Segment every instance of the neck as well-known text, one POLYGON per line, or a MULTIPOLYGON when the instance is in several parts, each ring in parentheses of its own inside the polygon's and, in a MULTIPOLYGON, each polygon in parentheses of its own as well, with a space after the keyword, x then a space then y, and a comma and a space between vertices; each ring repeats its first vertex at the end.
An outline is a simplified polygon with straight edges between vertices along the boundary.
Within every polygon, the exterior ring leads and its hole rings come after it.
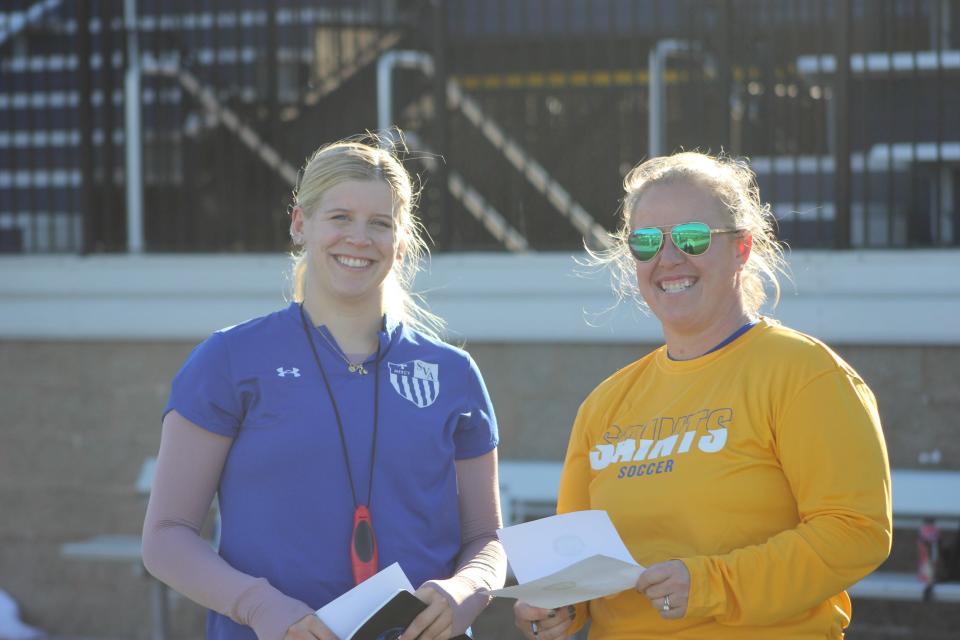
POLYGON ((369 354, 376 350, 378 342, 378 335, 381 328, 383 311, 380 304, 360 303, 353 305, 334 304, 308 291, 303 302, 303 307, 310 321, 316 326, 324 325, 336 341, 342 351, 347 354, 369 354))
POLYGON ((741 327, 755 318, 738 304, 730 312, 709 325, 706 329, 687 329, 683 327, 663 327, 664 335, 669 353, 672 358, 678 360, 689 360, 702 356, 718 345, 741 327))

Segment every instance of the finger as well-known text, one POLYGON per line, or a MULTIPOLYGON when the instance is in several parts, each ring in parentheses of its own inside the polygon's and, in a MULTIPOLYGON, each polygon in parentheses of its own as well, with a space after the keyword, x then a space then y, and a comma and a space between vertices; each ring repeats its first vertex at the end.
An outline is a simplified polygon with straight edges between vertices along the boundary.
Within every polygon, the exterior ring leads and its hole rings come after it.
POLYGON ((668 579, 669 575, 661 563, 649 567, 640 574, 636 583, 636 590, 644 593, 647 589, 668 579))
POLYGON ((679 619, 683 618, 686 612, 686 602, 682 603, 683 604, 674 603, 671 597, 671 607, 669 611, 660 610, 661 617, 665 619, 679 619))
POLYGON ((542 626, 536 640, 555 640, 566 637, 566 632, 572 623, 569 619, 557 620, 560 620, 549 627, 542 626))
POLYGON ((419 640, 445 640, 451 637, 452 633, 452 615, 446 615, 446 611, 436 618, 419 637, 419 640))
POLYGON ((543 618, 539 621, 541 630, 546 630, 554 628, 561 624, 569 622, 572 617, 566 607, 547 610, 548 612, 545 618, 543 618))
POLYGON ((661 617, 668 619, 678 619, 683 618, 686 612, 687 604, 687 599, 684 595, 677 593, 671 593, 664 596, 650 598, 651 604, 661 617))
POLYGON ((321 620, 317 616, 312 616, 311 624, 314 625, 310 630, 321 640, 339 640, 338 636, 321 620))
POLYGON ((419 614, 403 632, 397 640, 413 640, 421 637, 425 639, 433 637, 429 635, 421 635, 438 620, 445 609, 450 609, 444 597, 430 588, 428 593, 420 593, 419 590, 417 595, 428 604, 427 608, 419 614))
POLYGON ((514 606, 515 618, 529 623, 529 621, 546 619, 551 611, 550 609, 539 608, 518 600, 514 606))
POLYGON ((576 613, 576 607, 571 605, 567 607, 561 607, 549 610, 546 618, 539 621, 539 632, 536 636, 537 640, 553 640, 567 637, 567 632, 571 625, 576 613))
POLYGON ((643 591, 643 595, 656 604, 657 602, 662 601, 664 596, 669 595, 672 601, 674 598, 675 590, 671 588, 668 582, 662 582, 652 586, 643 591))
POLYGON ((517 628, 527 640, 539 640, 540 628, 540 620, 523 619, 515 616, 515 624, 517 628))
POLYGON ((433 607, 436 606, 437 614, 429 625, 420 636, 423 640, 445 639, 450 637, 452 629, 453 616, 451 607, 445 598, 441 597, 429 606, 433 607))
POLYGON ((314 614, 309 614, 290 627, 284 637, 287 640, 339 640, 335 634, 314 614))

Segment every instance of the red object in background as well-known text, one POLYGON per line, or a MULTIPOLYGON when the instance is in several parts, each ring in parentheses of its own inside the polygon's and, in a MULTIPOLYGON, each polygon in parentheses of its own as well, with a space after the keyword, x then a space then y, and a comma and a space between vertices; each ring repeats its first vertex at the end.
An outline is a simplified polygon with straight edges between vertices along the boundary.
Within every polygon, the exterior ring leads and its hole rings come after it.
POLYGON ((919 529, 918 548, 918 579, 925 584, 933 584, 935 577, 935 571, 939 554, 940 532, 933 519, 927 518, 919 529))

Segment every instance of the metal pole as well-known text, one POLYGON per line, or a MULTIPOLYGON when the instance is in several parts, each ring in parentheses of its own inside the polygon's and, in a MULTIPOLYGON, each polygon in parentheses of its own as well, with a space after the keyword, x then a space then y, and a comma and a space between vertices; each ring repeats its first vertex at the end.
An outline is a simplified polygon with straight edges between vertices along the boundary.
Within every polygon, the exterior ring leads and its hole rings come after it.
MULTIPOLYGON (((83 236, 81 240, 81 253, 87 254, 93 251, 96 242, 94 202, 94 186, 93 165, 94 161, 93 142, 93 116, 91 99, 93 91, 91 64, 91 48, 90 23, 91 13, 89 0, 82 0, 78 3, 77 20, 80 98, 79 118, 80 130, 80 156, 82 183, 81 187, 82 203, 83 236)), ((104 87, 102 94, 108 95, 108 88, 104 87)))
POLYGON ((127 251, 132 254, 141 254, 144 250, 144 235, 143 230, 144 208, 141 126, 141 75, 139 50, 136 0, 125 0, 124 12, 127 46, 127 67, 124 80, 125 94, 124 102, 125 110, 126 192, 127 220, 127 251))
POLYGON ((674 52, 688 50, 687 42, 672 39, 660 40, 650 52, 648 58, 648 154, 650 158, 666 154, 666 91, 665 74, 667 57, 674 52))
POLYGON ((435 175, 437 188, 432 190, 435 195, 434 203, 443 223, 442 227, 448 247, 455 248, 459 241, 459 230, 454 209, 451 208, 447 189, 448 175, 446 160, 448 127, 446 87, 447 83, 446 44, 446 0, 432 0, 433 16, 433 60, 434 64, 433 85, 434 117, 434 147, 440 158, 435 175))
POLYGON ((659 54, 659 45, 650 51, 648 58, 648 157, 653 158, 661 155, 663 146, 663 130, 665 126, 663 120, 664 94, 663 65, 659 54))
POLYGON ((833 113, 835 120, 833 128, 835 142, 834 151, 835 182, 834 203, 834 249, 848 249, 851 245, 850 215, 851 199, 851 183, 849 119, 850 49, 851 4, 849 0, 838 0, 836 7, 837 15, 835 36, 836 40, 836 71, 833 92, 833 113))
POLYGON ((100 195, 98 202, 99 229, 111 229, 110 242, 116 245, 115 238, 120 234, 114 221, 118 206, 115 179, 116 161, 113 136, 116 125, 112 98, 116 84, 113 65, 114 49, 112 22, 116 11, 115 3, 101 2, 99 14, 101 27, 100 44, 100 53, 102 62, 100 72, 100 82, 103 97, 101 112, 102 136, 100 165, 101 177, 100 195))
POLYGON ((432 75, 434 70, 433 60, 429 54, 410 50, 391 50, 381 56, 377 64, 377 91, 378 129, 381 134, 386 134, 388 129, 393 125, 392 102, 392 73, 395 66, 420 69, 425 74, 432 75))
POLYGON ((733 57, 731 51, 732 8, 729 0, 721 0, 719 8, 720 23, 718 28, 719 36, 718 56, 719 76, 719 82, 721 89, 721 95, 725 97, 724 105, 730 109, 729 113, 722 119, 720 138, 727 152, 736 155, 740 145, 734 142, 731 125, 737 115, 736 111, 739 100, 735 95, 731 61, 733 57))

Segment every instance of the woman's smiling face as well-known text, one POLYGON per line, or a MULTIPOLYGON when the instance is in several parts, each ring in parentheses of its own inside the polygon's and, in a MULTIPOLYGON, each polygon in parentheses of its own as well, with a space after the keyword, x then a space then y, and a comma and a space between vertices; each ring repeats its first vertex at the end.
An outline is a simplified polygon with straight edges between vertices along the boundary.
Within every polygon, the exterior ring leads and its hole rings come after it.
POLYGON ((299 208, 294 211, 293 228, 302 233, 303 243, 307 253, 307 267, 312 288, 332 302, 337 299, 354 301, 382 294, 382 283, 393 267, 398 255, 398 246, 395 229, 393 195, 387 183, 379 180, 362 181, 352 180, 340 183, 327 190, 312 214, 306 217, 299 208))
POLYGON ((689 222, 703 222, 712 229, 732 229, 731 215, 709 188, 690 181, 676 181, 648 186, 635 205, 630 216, 630 231, 643 227, 660 227, 665 233, 660 253, 647 262, 634 261, 639 291, 668 334, 693 336, 707 333, 714 327, 727 324, 734 313, 742 314, 743 304, 740 285, 740 271, 749 253, 749 242, 745 251, 743 239, 737 234, 713 234, 709 249, 702 255, 690 256, 679 250, 669 237, 669 230, 676 225, 689 222))

